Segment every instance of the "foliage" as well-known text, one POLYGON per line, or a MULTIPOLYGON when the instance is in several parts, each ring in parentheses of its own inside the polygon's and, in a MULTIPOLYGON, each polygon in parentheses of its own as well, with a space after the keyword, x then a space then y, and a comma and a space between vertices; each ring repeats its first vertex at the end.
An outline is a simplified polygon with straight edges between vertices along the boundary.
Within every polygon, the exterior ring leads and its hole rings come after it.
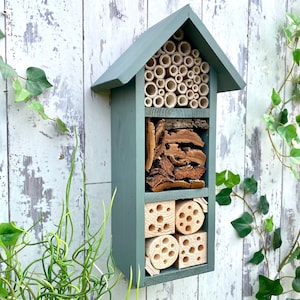
POLYGON ((89 216, 89 200, 85 188, 85 177, 83 184, 83 188, 87 201, 85 215, 85 239, 79 247, 73 247, 73 237, 82 234, 74 231, 72 215, 69 208, 72 180, 75 167, 75 157, 78 145, 78 140, 73 155, 69 177, 66 186, 66 192, 60 219, 55 232, 46 232, 42 240, 35 243, 30 242, 29 230, 24 230, 16 226, 14 222, 0 223, 0 299, 22 299, 26 300, 49 299, 90 299, 91 295, 95 299, 99 299, 105 294, 109 294, 111 299, 111 289, 119 282, 120 275, 115 277, 115 265, 109 247, 103 248, 102 244, 106 226, 110 216, 115 192, 107 212, 103 204, 104 218, 97 231, 92 232, 89 216), (40 256, 24 266, 19 258, 26 249, 34 253, 42 252, 40 256), (102 271, 96 264, 99 259, 108 253, 105 271, 102 271))
MULTIPOLYGON (((23 102, 28 103, 28 108, 35 111, 45 120, 49 120, 55 122, 58 129, 61 133, 65 133, 69 131, 65 123, 59 118, 50 118, 45 112, 43 104, 38 100, 38 96, 44 93, 48 88, 52 87, 52 84, 48 80, 44 70, 36 67, 28 67, 26 71, 26 79, 18 75, 14 68, 3 60, 2 56, 0 56, 0 72, 2 76, 3 80, 9 80, 14 91, 14 101, 17 103, 23 102), (24 82, 22 85, 22 81, 24 82)), ((4 38, 5 34, 0 30, 0 39, 4 38)))
POLYGON ((300 59, 299 36, 300 38, 300 18, 293 14, 287 14, 288 25, 284 30, 285 36, 287 40, 287 46, 291 53, 292 64, 287 74, 278 90, 273 88, 271 95, 271 105, 268 113, 263 116, 267 126, 267 130, 270 141, 276 155, 282 164, 291 170, 298 179, 300 177, 296 167, 300 165, 300 137, 299 133, 300 125, 300 114, 295 113, 294 104, 300 101, 300 76, 299 71, 300 59), (283 140, 287 149, 287 154, 279 150, 275 142, 275 136, 283 140), (289 94, 285 90, 289 83, 292 85, 291 94, 285 98, 285 94, 289 94))
POLYGON ((258 184, 254 177, 245 178, 241 184, 240 176, 228 170, 224 170, 216 175, 216 182, 220 189, 216 197, 216 201, 221 205, 231 205, 233 197, 242 200, 247 210, 238 218, 231 222, 239 237, 244 238, 251 233, 256 234, 260 242, 259 248, 252 256, 248 263, 256 265, 264 264, 265 268, 265 274, 258 274, 259 286, 259 290, 255 297, 260 300, 265 299, 270 299, 274 295, 280 295, 289 291, 284 291, 280 281, 284 278, 289 278, 291 281, 290 286, 293 291, 300 292, 300 266, 296 268, 295 275, 280 277, 280 273, 286 265, 300 263, 300 230, 286 257, 282 259, 277 269, 277 274, 275 274, 271 280, 269 261, 268 256, 282 245, 281 234, 281 228, 274 225, 272 216, 269 211, 270 204, 265 195, 257 195, 257 188, 258 184))

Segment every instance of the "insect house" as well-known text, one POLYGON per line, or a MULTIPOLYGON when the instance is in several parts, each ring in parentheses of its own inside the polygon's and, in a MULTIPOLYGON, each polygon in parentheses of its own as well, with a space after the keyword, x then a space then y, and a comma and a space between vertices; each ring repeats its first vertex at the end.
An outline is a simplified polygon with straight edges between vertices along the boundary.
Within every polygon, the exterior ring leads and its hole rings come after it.
POLYGON ((131 269, 133 272, 133 283, 146 286, 214 270, 215 181, 216 107, 217 93, 244 88, 245 83, 196 14, 187 5, 147 30, 108 68, 92 86, 94 92, 111 89, 112 188, 118 188, 112 211, 112 253, 118 268, 129 278, 131 269))

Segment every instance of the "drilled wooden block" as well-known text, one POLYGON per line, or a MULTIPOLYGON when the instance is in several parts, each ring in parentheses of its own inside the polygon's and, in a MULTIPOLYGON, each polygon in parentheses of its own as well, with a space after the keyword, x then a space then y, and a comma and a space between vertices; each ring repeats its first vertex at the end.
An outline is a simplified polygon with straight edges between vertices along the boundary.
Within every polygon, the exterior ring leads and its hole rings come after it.
POLYGON ((196 201, 190 200, 185 200, 183 201, 178 201, 176 202, 175 213, 176 211, 175 223, 176 231, 183 234, 191 234, 196 232, 202 227, 205 217, 201 206, 196 201))
POLYGON ((203 231, 199 231, 199 232, 189 235, 176 234, 176 238, 178 242, 179 246, 179 254, 178 258, 175 263, 176 268, 180 269, 197 265, 203 264, 207 262, 207 233, 203 231))
POLYGON ((155 237, 167 234, 175 234, 175 200, 158 202, 148 203, 145 204, 145 238, 155 237))
POLYGON ((154 238, 146 239, 145 246, 145 253, 147 257, 149 257, 151 263, 154 268, 159 270, 167 268, 174 264, 178 256, 179 250, 178 241, 174 236, 170 235, 159 236, 154 238))

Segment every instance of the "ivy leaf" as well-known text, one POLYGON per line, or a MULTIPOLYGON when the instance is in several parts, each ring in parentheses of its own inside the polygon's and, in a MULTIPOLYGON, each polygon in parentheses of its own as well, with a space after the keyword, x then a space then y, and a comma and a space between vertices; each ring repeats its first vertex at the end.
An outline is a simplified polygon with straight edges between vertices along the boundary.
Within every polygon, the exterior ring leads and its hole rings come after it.
POLYGON ((299 292, 300 292, 300 266, 298 266, 295 271, 295 277, 293 281, 292 282, 292 287, 294 291, 299 292))
POLYGON ((297 115, 295 118, 297 125, 300 126, 300 115, 297 115))
POLYGON ((276 92, 274 88, 272 90, 272 94, 271 99, 274 106, 275 106, 279 105, 282 101, 279 93, 276 92))
POLYGON ((244 212, 242 216, 239 218, 238 218, 231 222, 232 225, 238 233, 239 237, 243 238, 247 236, 252 231, 252 227, 251 225, 253 221, 253 217, 247 212, 244 212))
POLYGON ((0 39, 2 39, 6 36, 5 35, 2 31, 1 29, 0 32, 0 39))
POLYGON ((260 198, 258 205, 258 210, 264 214, 265 216, 269 211, 269 201, 268 203, 267 199, 265 195, 262 195, 260 198))
POLYGON ((47 88, 52 87, 52 84, 47 80, 45 72, 42 69, 33 67, 29 67, 26 71, 27 76, 26 85, 26 89, 29 91, 31 95, 36 96, 37 96, 43 93, 47 88))
POLYGON ((27 90, 23 88, 19 80, 15 80, 12 84, 13 89, 15 90, 15 94, 14 101, 17 102, 21 102, 26 101, 30 98, 30 94, 27 90))
POLYGON ((64 122, 59 118, 57 118, 56 121, 56 123, 60 132, 63 133, 69 132, 69 130, 64 122))
POLYGON ((35 100, 33 100, 30 105, 28 105, 29 108, 38 112, 44 120, 48 120, 50 118, 45 114, 44 110, 44 106, 39 102, 35 100))
POLYGON ((292 53, 293 55, 293 59, 295 63, 299 66, 300 58, 300 49, 299 48, 295 49, 292 53))
POLYGON ((282 244, 281 233, 281 228, 276 228, 274 232, 273 239, 273 248, 275 251, 278 247, 279 249, 282 244))
POLYGON ((300 246, 298 246, 295 250, 290 256, 287 262, 287 264, 291 263, 292 261, 296 259, 300 259, 300 246))
POLYGON ((291 24, 292 25, 296 26, 300 25, 300 20, 296 14, 288 13, 286 15, 289 20, 289 21, 291 24))
POLYGON ((290 42, 292 41, 292 35, 293 35, 291 31, 287 28, 285 28, 284 31, 286 37, 289 43, 290 42))
POLYGON ((265 222, 265 228, 268 232, 272 232, 274 227, 273 219, 273 215, 272 217, 266 219, 265 222))
POLYGON ((6 247, 11 246, 15 246, 19 237, 23 232, 23 230, 17 227, 16 226, 14 222, 11 222, 7 223, 0 223, 0 243, 6 247))
POLYGON ((255 252, 251 259, 250 258, 249 263, 251 263, 257 265, 261 263, 264 259, 264 255, 262 253, 262 249, 258 250, 260 251, 255 252))
POLYGON ((254 178, 253 176, 249 178, 245 178, 244 183, 244 188, 246 192, 250 192, 251 194, 255 194, 257 191, 257 182, 254 178))
POLYGON ((18 77, 18 76, 16 72, 10 65, 5 63, 3 60, 2 56, 0 56, 0 71, 2 75, 3 79, 4 80, 5 80, 9 78, 14 78, 18 77))
POLYGON ((238 174, 234 174, 234 173, 228 170, 227 175, 227 179, 224 183, 227 188, 231 188, 239 184, 240 182, 240 176, 238 174))
POLYGON ((296 164, 300 164, 300 149, 296 148, 291 148, 290 153, 290 157, 291 163, 296 164))
POLYGON ((216 176, 216 185, 218 186, 222 185, 225 181, 225 175, 227 171, 225 170, 223 171, 218 173, 217 171, 216 176))
POLYGON ((229 205, 231 202, 231 197, 230 197, 232 190, 232 188, 225 188, 221 190, 216 196, 216 200, 219 205, 229 205))
POLYGON ((279 279, 275 280, 274 281, 262 275, 259 275, 259 290, 257 294, 256 293, 256 298, 259 300, 270 300, 273 295, 278 295, 282 294, 283 290, 282 286, 279 279))
POLYGON ((272 132, 276 131, 275 130, 276 124, 275 120, 272 115, 267 114, 263 114, 263 118, 265 121, 267 126, 267 130, 268 129, 272 132))
POLYGON ((277 131, 281 137, 285 139, 288 145, 291 145, 292 140, 298 137, 297 132, 295 126, 291 124, 290 124, 286 126, 279 126, 277 127, 277 131))
POLYGON ((282 124, 286 124, 288 121, 288 111, 286 108, 284 109, 279 113, 278 118, 278 122, 282 124))

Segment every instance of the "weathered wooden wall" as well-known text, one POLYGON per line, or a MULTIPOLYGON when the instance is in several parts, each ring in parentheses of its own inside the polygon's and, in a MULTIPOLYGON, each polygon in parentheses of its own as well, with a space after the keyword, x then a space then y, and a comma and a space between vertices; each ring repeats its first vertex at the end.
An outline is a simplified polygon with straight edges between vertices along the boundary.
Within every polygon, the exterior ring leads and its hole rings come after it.
MULTIPOLYGON (((272 87, 278 87, 286 69, 286 53, 283 36, 280 31, 285 21, 285 11, 300 13, 300 4, 298 0, 281 0, 273 1, 251 0, 247 1, 233 0, 165 0, 105 0, 97 1, 63 0, 59 1, 45 0, 2 0, 1 8, 7 15, 0 17, 0 29, 6 32, 6 39, 1 41, 0 54, 23 75, 27 67, 32 66, 43 68, 54 86, 41 98, 49 115, 61 117, 71 127, 75 126, 80 135, 80 152, 77 159, 85 162, 88 189, 92 203, 91 217, 94 224, 100 224, 102 214, 100 202, 104 200, 109 203, 111 192, 110 97, 109 93, 94 94, 89 87, 123 51, 145 30, 184 5, 189 3, 202 20, 247 83, 247 88, 242 91, 218 95, 217 171, 228 168, 242 175, 254 175, 260 183, 259 190, 272 201, 274 221, 283 227, 283 240, 291 242, 299 226, 299 185, 287 170, 282 170, 269 146, 261 117, 267 108, 272 87)), ((20 227, 28 228, 39 218, 41 211, 47 216, 42 226, 35 227, 33 234, 37 240, 44 229, 51 229, 58 218, 74 145, 74 137, 58 135, 52 124, 42 120, 35 114, 27 110, 25 104, 15 105, 9 89, 6 94, 6 84, 1 79, 0 86, 2 93, 0 109, 0 192, 1 198, 0 221, 15 220, 20 227)), ((236 201, 233 205, 216 209, 216 263, 214 272, 140 289, 140 299, 172 300, 183 299, 254 299, 252 295, 257 289, 256 273, 250 271, 246 262, 257 246, 251 237, 242 242, 237 237, 229 222, 239 216, 244 206, 236 201)), ((72 209, 79 233, 84 220, 84 202, 81 188, 81 175, 79 166, 74 177, 75 187, 72 196, 72 209)), ((123 299, 126 292, 126 281, 122 280, 113 293, 115 299, 123 299)), ((278 261, 285 250, 284 246, 281 252, 277 251, 272 261, 278 261)))

